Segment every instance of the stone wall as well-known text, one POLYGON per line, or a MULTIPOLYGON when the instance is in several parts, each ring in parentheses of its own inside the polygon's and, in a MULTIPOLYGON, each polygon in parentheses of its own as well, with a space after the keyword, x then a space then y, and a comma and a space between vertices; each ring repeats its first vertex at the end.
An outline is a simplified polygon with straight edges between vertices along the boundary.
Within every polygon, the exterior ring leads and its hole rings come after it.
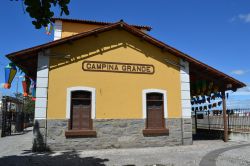
POLYGON ((47 136, 47 143, 48 147, 52 150, 69 150, 76 149, 74 150, 83 149, 94 149, 117 148, 145 147, 147 147, 174 145, 191 144, 192 142, 192 137, 189 132, 190 130, 191 120, 173 119, 166 119, 166 126, 169 130, 169 135, 163 136, 143 136, 142 130, 145 129, 145 120, 141 119, 125 120, 111 119, 99 120, 95 119, 97 120, 93 120, 93 128, 97 131, 97 136, 93 138, 65 138, 65 131, 67 130, 68 122, 67 120, 48 120, 47 123, 48 127, 47 136), (181 138, 184 136, 184 139, 181 138))
POLYGON ((189 145, 193 144, 192 133, 192 119, 190 118, 185 118, 183 119, 182 120, 182 127, 183 125, 182 132, 183 130, 182 134, 183 140, 182 144, 185 145, 189 145))

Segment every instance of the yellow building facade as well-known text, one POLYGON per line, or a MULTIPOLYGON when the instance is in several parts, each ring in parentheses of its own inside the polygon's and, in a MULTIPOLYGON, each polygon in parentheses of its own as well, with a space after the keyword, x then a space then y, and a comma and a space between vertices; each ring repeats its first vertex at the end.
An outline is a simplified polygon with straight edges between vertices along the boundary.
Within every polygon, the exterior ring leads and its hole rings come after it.
POLYGON ((181 118, 181 96, 180 71, 178 67, 171 65, 165 63, 166 58, 174 62, 180 62, 178 58, 166 52, 163 52, 158 48, 146 42, 140 41, 140 38, 134 36, 128 32, 121 30, 113 30, 98 35, 98 37, 92 36, 76 41, 72 46, 67 44, 58 46, 50 50, 52 54, 61 53, 71 55, 70 59, 50 58, 48 99, 48 119, 65 119, 66 115, 67 92, 67 88, 74 87, 88 87, 95 88, 96 98, 96 119, 139 119, 143 117, 142 91, 148 89, 158 89, 167 91, 167 112, 169 118, 181 118), (154 73, 146 74, 139 74, 134 72, 120 73, 113 70, 111 72, 99 71, 84 71, 82 67, 85 61, 107 62, 118 63, 141 64, 151 64, 154 68, 154 73))
POLYGON ((146 33, 152 28, 145 26, 129 25, 122 21, 115 23, 110 23, 80 20, 54 18, 54 41, 14 53, 8 56, 13 62, 21 58, 26 59, 16 64, 31 78, 36 81, 36 94, 34 140, 34 147, 38 149, 46 146, 53 150, 78 149, 123 148, 192 144, 192 134, 190 92, 189 57, 179 52, 175 49, 161 42, 146 33), (33 65, 32 69, 26 66, 33 65))
MULTIPOLYGON (((119 148, 160 146, 173 145, 192 145, 191 96, 199 97, 204 94, 204 85, 202 94, 197 84, 202 81, 214 84, 212 88, 224 94, 226 90, 235 90, 245 86, 245 84, 187 55, 147 34, 152 28, 147 26, 130 25, 121 20, 116 23, 112 23, 82 20, 54 18, 54 41, 5 55, 14 63, 30 78, 36 82, 36 93, 33 150, 38 151, 48 148, 52 150, 85 149, 119 148)), ((206 91, 211 93, 211 87, 206 91)))

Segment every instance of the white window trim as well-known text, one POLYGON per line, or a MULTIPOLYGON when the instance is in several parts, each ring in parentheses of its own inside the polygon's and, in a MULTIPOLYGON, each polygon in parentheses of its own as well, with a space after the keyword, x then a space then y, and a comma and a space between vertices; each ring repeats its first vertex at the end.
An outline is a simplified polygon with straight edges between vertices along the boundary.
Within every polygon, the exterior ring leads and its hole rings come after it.
POLYGON ((164 100, 164 104, 163 102, 164 106, 163 105, 164 109, 164 118, 168 118, 167 103, 167 94, 166 90, 156 89, 144 89, 142 93, 142 99, 143 113, 143 117, 141 118, 146 119, 147 117, 147 108, 146 97, 147 93, 152 93, 154 92, 163 94, 164 100))
POLYGON ((71 105, 71 94, 73 91, 84 90, 82 91, 87 91, 91 92, 91 119, 95 119, 96 111, 96 92, 95 88, 89 87, 77 86, 79 87, 73 87, 67 88, 67 96, 66 113, 66 119, 70 119, 71 105))

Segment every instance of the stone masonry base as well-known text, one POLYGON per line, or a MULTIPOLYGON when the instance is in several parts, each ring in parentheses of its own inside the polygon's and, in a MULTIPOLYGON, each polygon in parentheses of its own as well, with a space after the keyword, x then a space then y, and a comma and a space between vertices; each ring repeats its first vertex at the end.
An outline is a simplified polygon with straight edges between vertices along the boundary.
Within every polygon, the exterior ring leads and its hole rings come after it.
MULTIPOLYGON (((144 136, 141 130, 145 129, 145 120, 141 119, 130 119, 126 120, 122 119, 97 119, 93 120, 93 129, 97 131, 97 136, 93 138, 66 138, 65 133, 68 129, 68 120, 47 120, 47 138, 43 137, 46 141, 47 147, 52 150, 75 150, 94 149, 117 148, 151 147, 162 146, 181 145, 185 145, 192 144, 192 130, 191 119, 173 119, 166 119, 166 126, 169 130, 169 135, 163 136, 144 136)), ((36 123, 40 124, 41 131, 41 135, 36 134, 40 132, 34 132, 34 139, 33 143, 37 142, 37 136, 45 135, 44 128, 45 120, 36 120, 35 124, 36 123)))

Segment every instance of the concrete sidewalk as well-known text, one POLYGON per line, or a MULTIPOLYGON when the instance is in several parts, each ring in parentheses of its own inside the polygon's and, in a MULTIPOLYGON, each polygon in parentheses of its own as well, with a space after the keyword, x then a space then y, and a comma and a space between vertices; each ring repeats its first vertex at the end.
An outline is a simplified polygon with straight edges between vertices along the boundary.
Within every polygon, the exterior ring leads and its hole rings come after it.
POLYGON ((37 165, 73 165, 98 165, 96 166, 105 165, 136 165, 140 166, 149 165, 154 165, 156 164, 170 166, 196 166, 200 165, 204 166, 207 165, 211 166, 215 165, 222 166, 231 166, 235 165, 244 166, 250 165, 250 145, 245 142, 231 142, 225 143, 219 140, 205 141, 195 141, 194 145, 184 146, 162 147, 127 149, 115 149, 93 150, 71 151, 60 151, 49 153, 31 153, 32 141, 32 131, 30 131, 25 134, 0 138, 0 165, 22 166, 37 165))

